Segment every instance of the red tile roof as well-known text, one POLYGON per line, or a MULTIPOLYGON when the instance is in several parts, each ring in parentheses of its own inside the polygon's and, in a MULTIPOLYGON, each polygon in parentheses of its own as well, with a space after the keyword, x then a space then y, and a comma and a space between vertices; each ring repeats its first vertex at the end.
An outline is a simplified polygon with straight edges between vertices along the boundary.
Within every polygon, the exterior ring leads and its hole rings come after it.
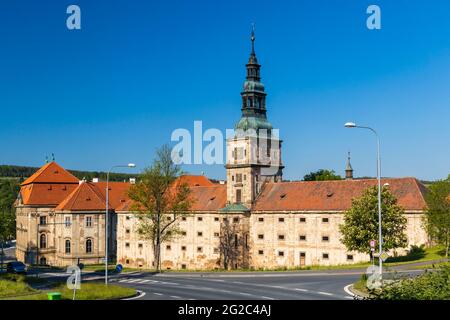
MULTIPOLYGON (((100 191, 98 187, 94 183, 86 182, 81 182, 77 188, 65 199, 56 207, 55 211, 101 211, 105 210, 106 204, 106 200, 104 196, 100 191)), ((111 209, 111 206, 108 207, 111 209)))
POLYGON ((79 184, 54 184, 30 183, 32 184, 25 185, 21 187, 20 192, 22 199, 24 205, 51 206, 56 206, 68 196, 79 184))
POLYGON ((79 180, 74 176, 59 165, 55 162, 49 162, 43 166, 38 170, 31 176, 22 183, 22 186, 31 184, 36 183, 54 183, 77 184, 79 180))
POLYGON ((187 183, 190 187, 199 186, 209 186, 213 185, 213 182, 212 182, 206 177, 202 175, 182 175, 177 179, 175 183, 187 183))
MULTIPOLYGON (((125 182, 109 182, 108 188, 109 188, 108 198, 110 206, 115 209, 124 203, 129 199, 127 193, 131 183, 125 182)), ((98 182, 94 183, 105 198, 106 198, 106 182, 98 182)))
MULTIPOLYGON (((348 210, 351 206, 352 199, 361 195, 366 188, 377 185, 377 179, 356 179, 354 180, 294 182, 268 183, 258 198, 252 209, 256 211, 339 211, 348 210)), ((390 190, 398 200, 398 204, 406 210, 423 210, 426 205, 424 198, 424 194, 426 190, 424 186, 414 178, 393 178, 391 179, 382 179, 382 184, 388 183, 390 190)))
MULTIPOLYGON (((217 184, 213 184, 209 186, 190 186, 191 196, 193 200, 191 211, 216 211, 226 206, 226 185, 217 184)), ((116 212, 123 212, 130 211, 132 204, 132 200, 127 200, 126 202, 116 208, 116 212)))

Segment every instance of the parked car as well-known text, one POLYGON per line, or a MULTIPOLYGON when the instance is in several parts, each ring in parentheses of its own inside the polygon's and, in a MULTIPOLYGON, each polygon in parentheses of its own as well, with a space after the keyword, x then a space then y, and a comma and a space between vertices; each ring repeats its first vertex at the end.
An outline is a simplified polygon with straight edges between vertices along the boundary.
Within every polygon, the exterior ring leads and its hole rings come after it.
POLYGON ((21 262, 17 261, 13 261, 15 262, 11 262, 7 263, 7 272, 9 273, 13 273, 20 274, 20 273, 24 274, 27 272, 27 268, 25 264, 21 262))

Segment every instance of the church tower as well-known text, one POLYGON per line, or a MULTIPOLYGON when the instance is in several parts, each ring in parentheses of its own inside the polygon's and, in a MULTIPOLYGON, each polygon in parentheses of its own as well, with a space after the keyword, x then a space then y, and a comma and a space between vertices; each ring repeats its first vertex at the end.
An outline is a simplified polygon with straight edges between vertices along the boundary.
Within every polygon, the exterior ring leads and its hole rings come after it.
POLYGON ((348 156, 347 161, 345 172, 346 180, 352 180, 353 178, 353 169, 350 162, 350 152, 348 152, 348 156))
POLYGON ((254 49, 255 36, 253 28, 251 35, 251 53, 246 68, 246 79, 241 93, 242 101, 242 117, 235 126, 234 136, 227 137, 227 161, 226 165, 227 173, 227 204, 239 208, 250 208, 266 182, 277 182, 282 180, 281 141, 278 136, 278 130, 275 130, 267 119, 266 112, 266 95, 264 86, 261 82, 260 69, 254 49))

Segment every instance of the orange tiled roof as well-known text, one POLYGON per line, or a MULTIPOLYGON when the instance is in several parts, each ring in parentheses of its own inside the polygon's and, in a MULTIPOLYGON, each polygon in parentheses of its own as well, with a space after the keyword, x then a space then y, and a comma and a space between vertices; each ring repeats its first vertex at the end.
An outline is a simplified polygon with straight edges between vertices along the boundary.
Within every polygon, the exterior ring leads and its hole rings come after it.
POLYGON ((74 176, 59 165, 55 162, 49 162, 43 166, 38 170, 31 176, 22 183, 22 186, 27 185, 34 183, 62 183, 71 184, 69 183, 77 184, 79 180, 74 176))
MULTIPOLYGON (((55 210, 60 211, 101 211, 105 210, 106 204, 106 200, 104 196, 96 184, 89 182, 81 182, 75 190, 65 199, 57 206, 55 210)), ((111 206, 108 207, 111 209, 111 206)))
MULTIPOLYGON (((226 185, 216 184, 212 184, 208 186, 190 186, 191 196, 193 200, 191 211, 216 211, 226 206, 226 185)), ((130 211, 132 204, 132 200, 128 200, 116 208, 116 211, 119 212, 130 211)))
POLYGON ((56 206, 68 196, 79 184, 44 184, 40 183, 36 184, 32 183, 21 187, 20 192, 22 199, 23 204, 27 205, 56 206))
MULTIPOLYGON (((366 188, 377 185, 377 179, 357 179, 353 180, 297 182, 268 183, 258 198, 252 210, 259 211, 339 211, 348 210, 351 206, 352 199, 361 195, 366 188)), ((425 187, 414 178, 394 178, 390 179, 382 179, 382 184, 389 183, 390 190, 398 200, 398 204, 406 210, 422 210, 426 207, 426 203, 424 199, 425 187)))
POLYGON ((208 186, 213 185, 213 182, 212 182, 206 177, 202 175, 182 175, 175 181, 175 185, 176 184, 186 183, 189 187, 200 186, 208 186))
MULTIPOLYGON (((110 206, 115 209, 121 205, 129 199, 127 193, 131 183, 125 182, 109 182, 108 187, 109 189, 108 198, 110 206)), ((98 182, 93 184, 97 186, 102 195, 106 198, 106 182, 98 182)))

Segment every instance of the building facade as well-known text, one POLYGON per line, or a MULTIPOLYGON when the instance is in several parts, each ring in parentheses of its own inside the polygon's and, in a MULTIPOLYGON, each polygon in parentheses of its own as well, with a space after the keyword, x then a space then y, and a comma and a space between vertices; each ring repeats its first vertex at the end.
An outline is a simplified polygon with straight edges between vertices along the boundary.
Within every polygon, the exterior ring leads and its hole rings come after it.
MULTIPOLYGON (((345 211, 351 208, 352 199, 360 196, 368 187, 377 185, 375 179, 354 179, 349 155, 345 170, 347 179, 336 181, 283 181, 282 142, 267 117, 266 94, 254 48, 255 37, 252 32, 251 52, 246 68, 246 77, 242 93, 241 117, 235 126, 235 135, 226 139, 226 183, 214 183, 204 176, 184 176, 180 178, 189 185, 194 200, 190 214, 176 220, 183 233, 174 240, 162 244, 162 269, 212 270, 225 267, 264 269, 300 267, 314 265, 350 264, 369 260, 368 255, 347 251, 342 243, 339 229, 345 211), (231 256, 224 257, 224 239, 232 239, 231 256)), ((17 258, 23 262, 64 266, 80 262, 88 264, 102 262, 105 255, 105 236, 106 186, 104 182, 81 181, 52 161, 44 166, 22 184, 17 204, 17 258)), ((111 258, 124 266, 149 269, 154 268, 152 244, 138 236, 137 230, 139 222, 131 208, 133 202, 126 196, 130 183, 110 183, 108 208, 109 222, 109 244, 111 258)), ((414 178, 383 179, 404 210, 407 221, 408 246, 428 243, 422 224, 423 212, 426 205, 424 198, 426 188, 414 178)), ((397 253, 404 253, 405 249, 399 249, 397 253)))

